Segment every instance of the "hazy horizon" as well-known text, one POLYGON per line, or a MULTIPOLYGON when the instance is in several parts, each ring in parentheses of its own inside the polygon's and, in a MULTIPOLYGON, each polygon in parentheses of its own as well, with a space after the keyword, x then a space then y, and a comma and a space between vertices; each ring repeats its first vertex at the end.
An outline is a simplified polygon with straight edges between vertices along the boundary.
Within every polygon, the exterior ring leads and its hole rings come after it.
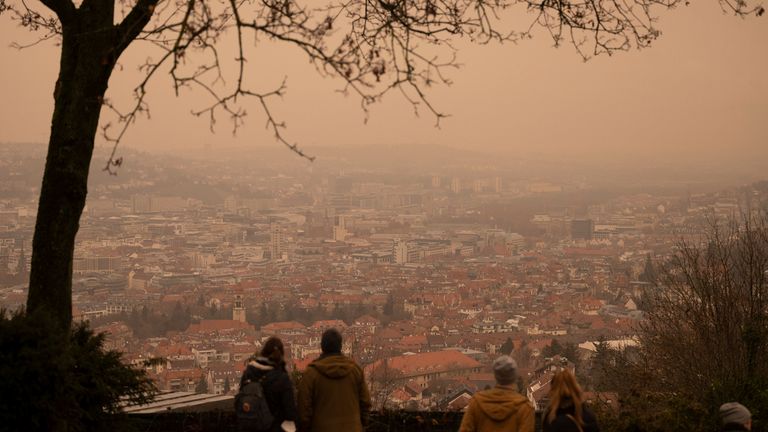
MULTIPOLYGON (((710 192, 767 180, 762 160, 743 161, 737 170, 724 161, 698 162, 668 162, 662 159, 644 162, 625 160, 606 164, 587 158, 557 158, 547 155, 506 157, 471 149, 458 149, 440 145, 326 146, 317 149, 315 162, 309 162, 281 147, 264 147, 245 150, 239 147, 207 149, 187 149, 183 151, 124 148, 120 153, 124 163, 115 177, 102 170, 111 149, 103 145, 97 147, 92 158, 89 185, 128 183, 139 174, 134 170, 148 167, 195 176, 213 175, 217 172, 241 172, 243 182, 255 174, 265 177, 282 174, 297 178, 320 175, 325 176, 352 176, 359 181, 391 183, 395 179, 403 183, 428 181, 433 174, 447 178, 483 178, 499 176, 508 180, 538 181, 560 183, 582 182, 587 189, 604 189, 629 193, 664 189, 672 191, 710 192)), ((41 178, 46 146, 41 143, 0 143, 0 151, 9 151, 17 157, 33 159, 35 168, 27 174, 36 179, 41 178)))
MULTIPOLYGON (((586 160, 599 164, 719 165, 723 171, 742 170, 757 172, 768 167, 768 130, 764 126, 768 117, 768 83, 763 77, 768 65, 768 51, 755 49, 755 42, 768 39, 768 27, 764 18, 739 19, 722 12, 714 1, 660 13, 661 38, 649 49, 599 57, 583 63, 571 47, 551 48, 552 42, 540 31, 534 39, 516 44, 475 46, 459 42, 459 61, 464 66, 451 74, 453 86, 429 88, 432 103, 451 116, 443 120, 439 129, 426 111, 416 118, 410 105, 393 92, 371 108, 367 126, 357 98, 338 95, 339 81, 320 78, 297 52, 265 41, 255 52, 256 59, 269 59, 254 68, 260 88, 269 89, 288 76, 288 91, 284 99, 272 102, 274 111, 288 126, 286 137, 310 154, 322 154, 325 147, 350 146, 437 145, 499 156, 570 161, 586 160)), ((208 120, 189 115, 190 108, 201 105, 199 95, 175 98, 162 75, 150 92, 151 119, 142 118, 129 131, 123 144, 127 148, 184 153, 190 151, 214 154, 232 148, 281 147, 264 128, 264 119, 256 104, 250 104, 247 123, 234 138, 226 119, 219 119, 216 135, 208 133, 208 120)), ((51 41, 22 51, 6 46, 0 49, 0 58, 6 66, 0 73, 0 88, 7 102, 0 107, 0 142, 47 142, 58 55, 51 41)), ((118 102, 127 102, 136 79, 135 68, 144 55, 140 44, 130 47, 111 81, 108 97, 118 102)), ((29 42, 33 36, 6 20, 0 30, 5 41, 29 42)), ((108 112, 102 112, 102 124, 110 120, 108 112)), ((96 145, 105 145, 99 136, 96 145)))

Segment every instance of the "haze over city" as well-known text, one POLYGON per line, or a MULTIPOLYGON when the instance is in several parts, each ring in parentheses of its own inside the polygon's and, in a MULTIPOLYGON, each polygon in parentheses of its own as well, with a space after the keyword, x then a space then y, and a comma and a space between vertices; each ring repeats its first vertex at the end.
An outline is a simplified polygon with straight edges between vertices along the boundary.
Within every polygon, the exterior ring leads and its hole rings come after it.
MULTIPOLYGON (((768 53, 759 47, 768 39, 768 28, 761 19, 740 19, 723 12, 716 2, 698 2, 662 14, 657 25, 663 34, 649 49, 596 57, 585 63, 571 47, 552 48, 552 42, 542 30, 519 44, 458 45, 460 69, 450 72, 451 86, 437 85, 426 90, 437 109, 452 116, 442 120, 438 130, 434 118, 422 105, 419 118, 401 96, 394 92, 372 106, 367 124, 358 98, 337 93, 341 82, 320 77, 293 47, 266 42, 252 53, 254 75, 250 77, 260 90, 272 89, 287 77, 287 94, 271 103, 278 117, 287 122, 286 136, 311 154, 315 148, 326 146, 410 145, 435 144, 513 156, 541 156, 555 160, 588 159, 600 164, 627 161, 723 164, 723 171, 738 171, 742 164, 767 159, 768 81, 763 77, 768 67, 768 53)), ((207 148, 213 155, 219 148, 248 148, 279 145, 264 127, 265 119, 257 103, 248 104, 247 124, 233 137, 228 119, 222 115, 211 135, 207 118, 195 118, 189 112, 207 103, 200 91, 175 98, 166 77, 160 75, 150 90, 151 121, 142 117, 129 131, 123 145, 144 150, 179 152, 207 148)), ((9 46, 11 42, 29 43, 35 36, 11 24, 1 28, 2 40, 0 90, 8 102, 0 108, 0 142, 46 142, 50 127, 53 88, 57 71, 58 55, 53 40, 21 51, 9 46)), ((107 97, 126 106, 138 79, 136 67, 145 57, 141 43, 129 48, 110 84, 107 97)), ((115 120, 105 111, 103 123, 115 120)))

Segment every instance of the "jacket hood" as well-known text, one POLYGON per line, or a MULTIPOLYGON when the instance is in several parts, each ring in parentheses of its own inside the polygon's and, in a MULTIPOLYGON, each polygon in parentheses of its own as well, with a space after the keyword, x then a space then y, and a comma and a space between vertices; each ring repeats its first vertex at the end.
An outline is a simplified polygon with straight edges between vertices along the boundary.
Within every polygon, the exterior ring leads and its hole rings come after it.
POLYGON ((340 355, 332 355, 322 356, 311 363, 308 367, 314 368, 323 375, 329 378, 338 379, 345 377, 352 371, 358 367, 348 356, 340 355))
POLYGON ((476 393, 474 397, 480 409, 489 417, 495 421, 503 421, 516 413, 522 407, 529 403, 528 399, 513 390, 496 387, 492 389, 476 393))

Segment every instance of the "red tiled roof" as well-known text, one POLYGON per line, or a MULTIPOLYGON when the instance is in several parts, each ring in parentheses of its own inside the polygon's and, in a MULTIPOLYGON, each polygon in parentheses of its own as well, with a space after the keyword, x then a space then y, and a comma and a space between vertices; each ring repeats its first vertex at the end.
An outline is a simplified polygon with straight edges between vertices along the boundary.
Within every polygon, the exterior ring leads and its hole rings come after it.
MULTIPOLYGON (((459 369, 476 368, 481 367, 480 363, 474 359, 458 351, 450 350, 431 352, 410 355, 398 356, 386 359, 388 367, 394 369, 404 376, 413 376, 459 369)), ((372 364, 372 370, 381 365, 381 361, 372 364)))
POLYGON ((347 327, 346 323, 340 320, 322 320, 314 322, 310 327, 314 329, 327 328, 332 328, 343 329, 347 327))
POLYGON ((380 320, 376 318, 369 315, 365 315, 355 319, 354 323, 357 324, 368 325, 372 324, 376 324, 376 325, 380 324, 380 320))
POLYGON ((405 402, 411 399, 411 395, 407 392, 402 389, 395 389, 389 396, 390 399, 394 401, 405 402))
POLYGON ((403 337, 400 341, 400 345, 416 345, 418 346, 427 344, 427 339, 426 335, 423 334, 419 335, 412 335, 403 337))
POLYGON ((192 353, 190 349, 186 346, 182 344, 174 344, 170 345, 158 345, 153 354, 158 357, 168 357, 184 355, 191 355, 192 353))
POLYGON ((263 333, 273 333, 281 330, 302 329, 307 328, 302 324, 296 321, 287 321, 285 322, 277 322, 271 323, 264 325, 261 329, 263 333))
POLYGON ((178 294, 169 294, 162 297, 161 302, 168 303, 184 302, 184 298, 182 295, 178 294))
POLYGON ((469 404, 472 398, 472 396, 466 393, 462 393, 448 403, 448 410, 453 411, 460 411, 465 409, 469 404))
POLYGON ((187 330, 188 333, 207 332, 237 329, 253 329, 252 325, 240 321, 232 320, 203 320, 199 323, 191 324, 187 330))
POLYGON ((607 249, 600 249, 578 248, 564 248, 562 252, 566 255, 587 256, 600 257, 604 257, 611 256, 615 255, 614 251, 607 249))
POLYGON ((232 353, 255 353, 257 349, 257 347, 251 344, 233 344, 231 350, 232 353))
POLYGON ((203 375, 203 371, 200 369, 183 369, 179 370, 166 370, 157 375, 162 379, 170 380, 173 379, 181 379, 185 378, 191 380, 198 380, 203 375))

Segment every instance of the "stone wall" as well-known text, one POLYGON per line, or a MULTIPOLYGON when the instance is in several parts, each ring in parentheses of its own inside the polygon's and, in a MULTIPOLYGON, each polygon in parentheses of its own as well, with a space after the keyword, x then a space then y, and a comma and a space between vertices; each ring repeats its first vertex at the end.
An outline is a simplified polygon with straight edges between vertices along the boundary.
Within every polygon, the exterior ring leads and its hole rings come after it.
MULTIPOLYGON (((182 413, 178 412, 170 413, 133 415, 128 416, 128 423, 136 430, 148 432, 235 432, 236 428, 234 412, 209 411, 194 413, 182 413)), ((370 425, 365 432, 454 432, 458 431, 463 413, 459 412, 412 412, 397 411, 382 413, 372 413, 370 425)), ((540 418, 537 414, 536 431, 540 431, 540 418)))

